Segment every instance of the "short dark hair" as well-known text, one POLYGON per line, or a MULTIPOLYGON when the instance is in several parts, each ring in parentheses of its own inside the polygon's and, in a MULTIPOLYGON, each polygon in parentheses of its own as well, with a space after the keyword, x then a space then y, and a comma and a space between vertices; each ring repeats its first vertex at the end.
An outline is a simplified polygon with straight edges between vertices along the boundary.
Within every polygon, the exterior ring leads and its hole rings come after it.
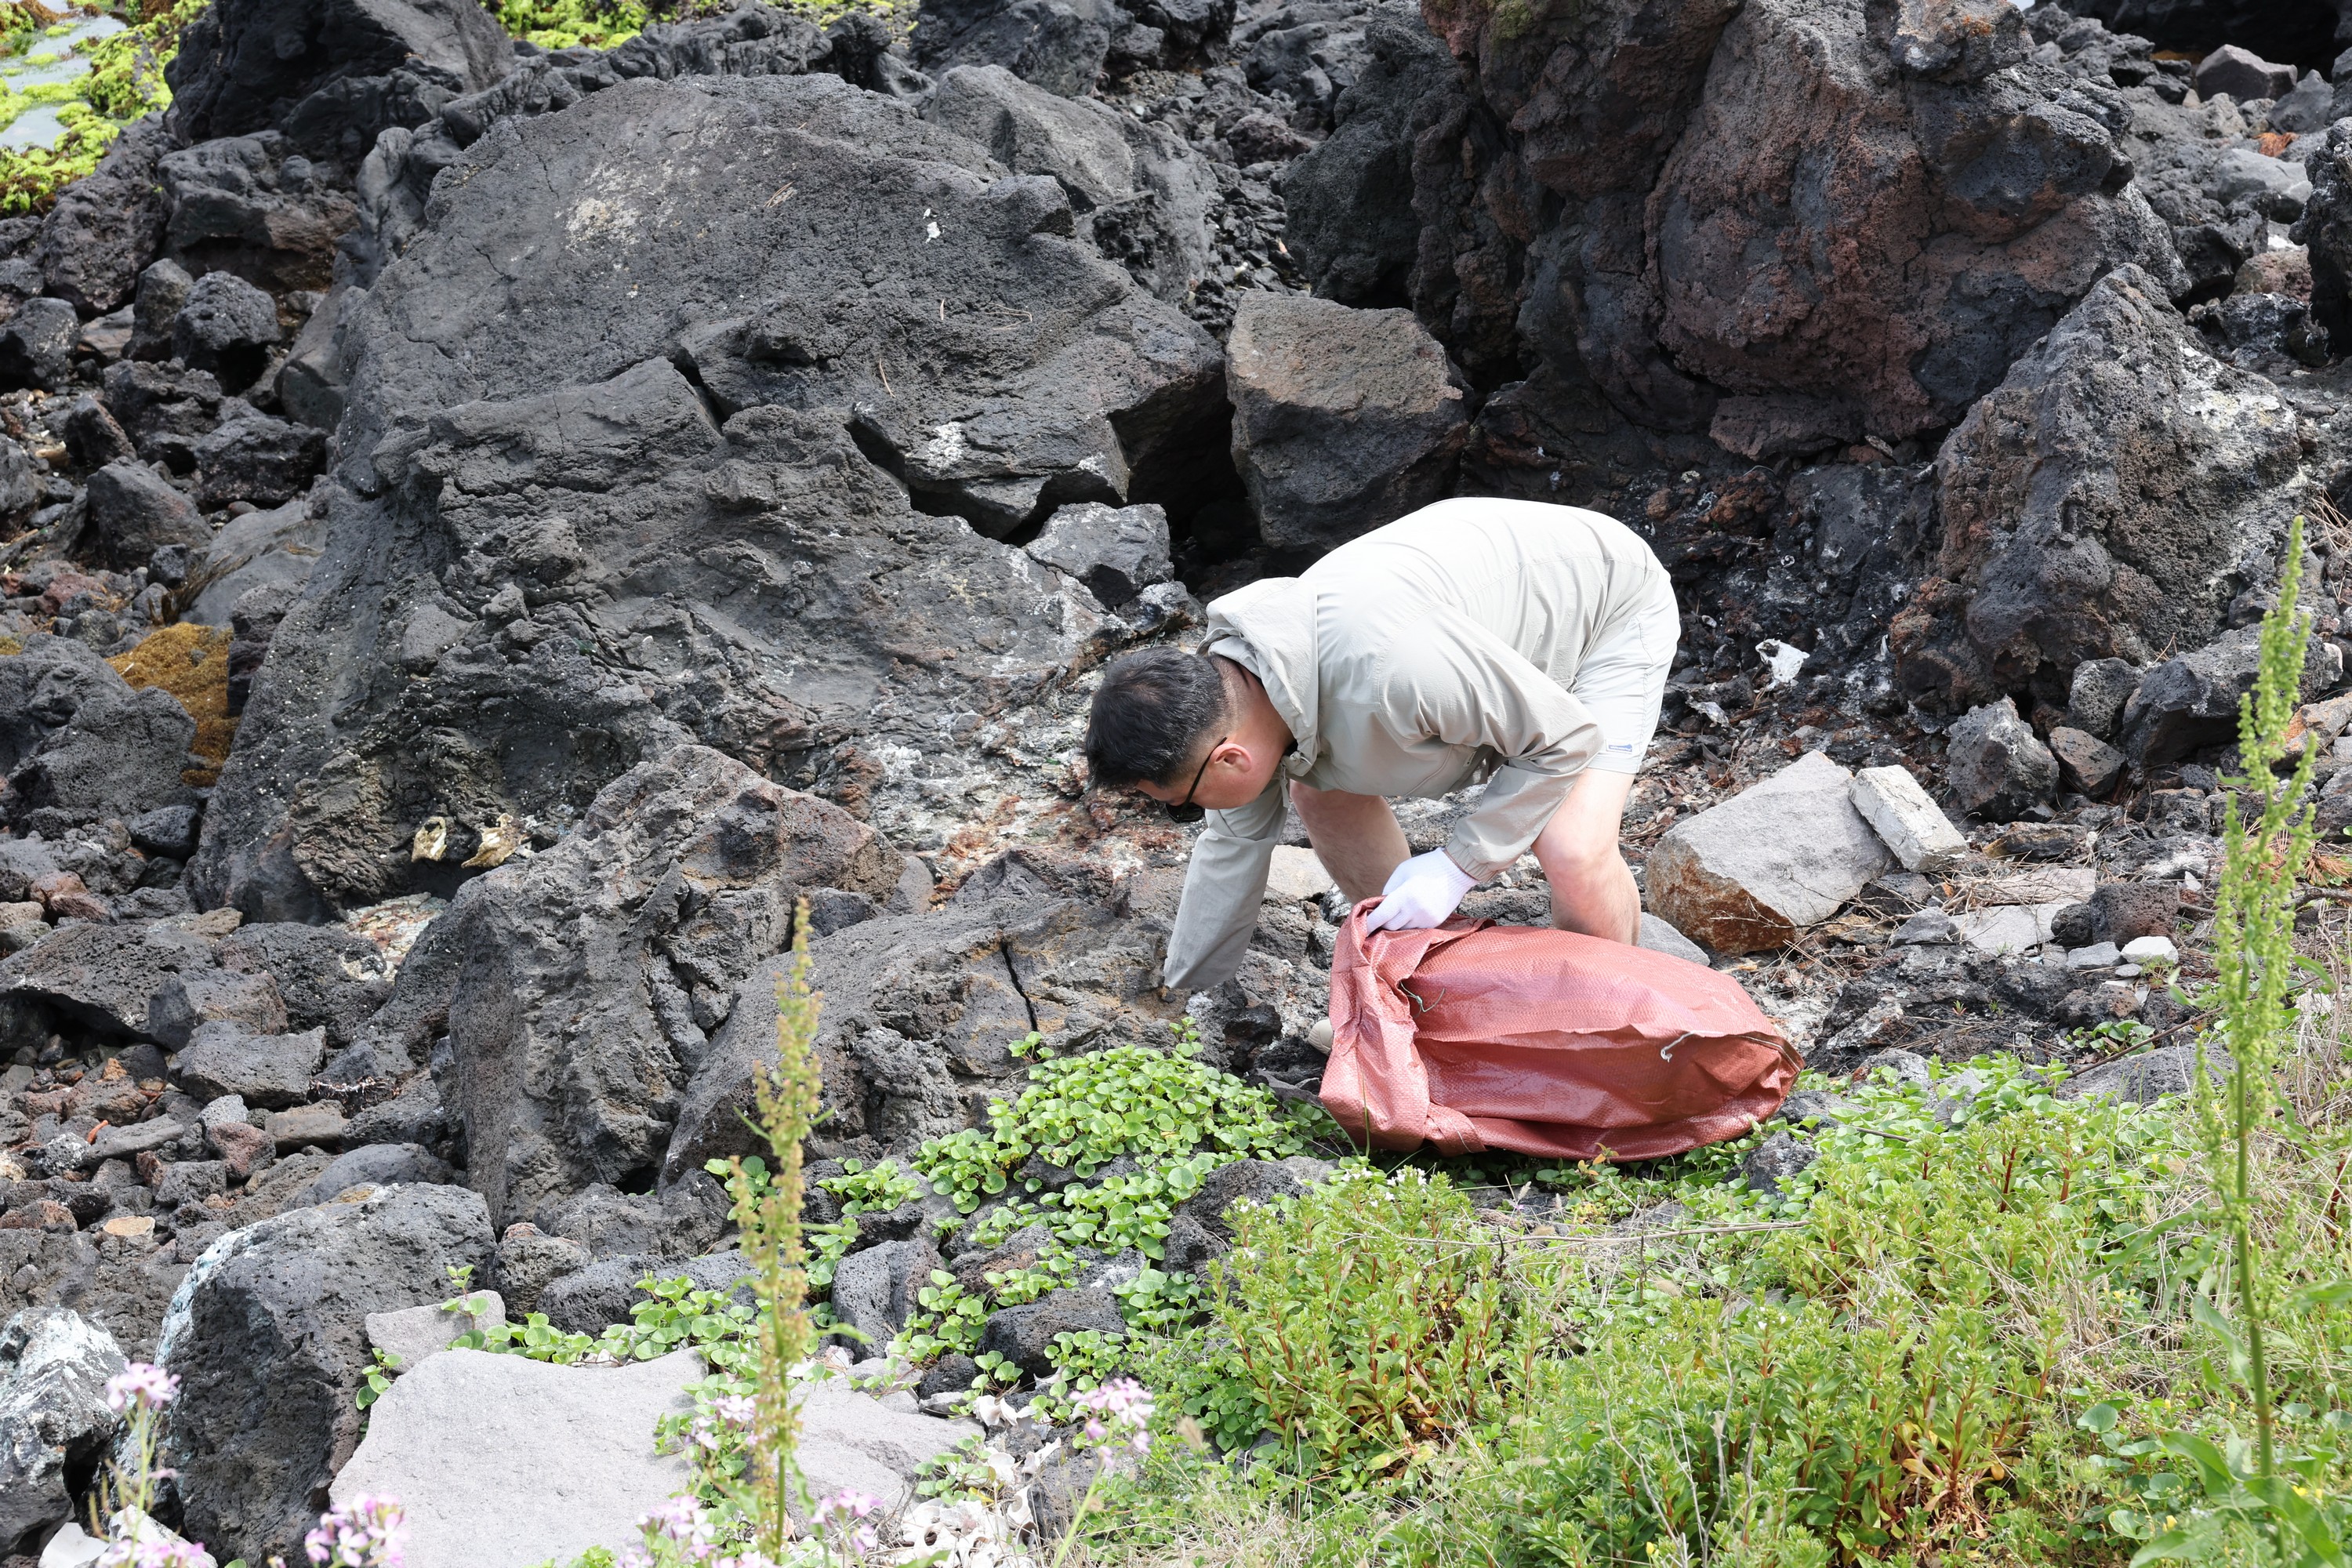
POLYGON ((1085 744, 1092 783, 1124 789, 1142 781, 1171 784, 1226 719, 1230 705, 1222 671, 1211 656, 1161 647, 1129 654, 1109 664, 1093 700, 1085 744))

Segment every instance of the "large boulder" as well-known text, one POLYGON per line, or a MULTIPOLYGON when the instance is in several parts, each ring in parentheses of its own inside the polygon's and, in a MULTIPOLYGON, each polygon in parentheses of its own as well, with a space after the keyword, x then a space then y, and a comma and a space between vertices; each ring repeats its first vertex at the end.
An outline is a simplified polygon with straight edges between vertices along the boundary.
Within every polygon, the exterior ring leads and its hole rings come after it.
POLYGON ((1851 774, 1822 752, 1811 752, 1770 777, 1669 829, 1653 851, 1644 872, 1647 905, 1694 941, 1718 953, 1746 952, 1786 944, 1801 930, 1827 920, 1893 862, 1893 856, 1851 800, 1851 774))
POLYGON ((307 918, 458 880, 456 865, 411 853, 428 822, 572 821, 599 787, 645 757, 698 740, 781 778, 821 786, 862 747, 940 748, 935 715, 1030 698, 1126 634, 1034 560, 982 537, 1041 521, 1068 500, 1147 501, 1197 477, 1192 458, 1219 436, 1219 356, 1206 334, 1074 241, 1068 196, 1053 179, 1006 175, 969 141, 829 76, 624 80, 558 114, 505 120, 469 148, 427 221, 341 326, 350 371, 324 559, 278 631, 190 868, 198 896, 273 919, 307 918), (709 149, 658 177, 685 142, 709 149))
MULTIPOLYGON (((812 942, 812 986, 824 995, 818 1038, 829 1139, 867 1138, 894 1154, 972 1124, 977 1108, 1020 1079, 1024 1068, 1008 1047, 1034 1030, 1053 1043, 1154 1036, 1178 1016, 1182 1002, 1160 995, 1158 971, 1166 925, 1135 909, 1133 888, 1111 889, 1029 872, 1016 854, 1011 876, 1002 861, 973 877, 947 910, 866 921, 812 942)), ((726 1019, 688 1086, 660 1178, 665 1187, 687 1180, 709 1159, 756 1152, 758 1146, 743 1118, 751 1104, 752 1073, 776 1062, 775 983, 782 960, 761 965, 742 983, 726 1019)))
POLYGON ((2269 380, 2215 360, 2143 271, 2126 266, 2108 277, 1958 425, 1937 457, 1943 540, 1936 574, 1893 624, 1891 640, 1902 687, 1929 702, 1963 708, 2029 688, 2054 707, 2064 707, 2078 666, 2112 658, 2145 666, 2169 647, 2199 645, 2225 627, 2239 595, 2271 585, 2285 526, 2318 481, 2307 469, 2304 437, 2317 437, 2269 380))
POLYGON ((121 1420, 105 1402, 106 1384, 127 1363, 112 1334, 72 1310, 50 1306, 18 1311, 0 1330, 0 1552, 28 1551, 41 1531, 72 1518, 75 1500, 69 1486, 98 1465, 121 1420))
POLYGON ((29 820, 54 827, 112 818, 126 819, 194 798, 184 775, 197 727, 195 719, 172 695, 158 688, 131 689, 126 684, 118 689, 99 689, 76 709, 70 721, 58 728, 9 774, 5 789, 0 789, 0 813, 20 826, 29 820))
POLYGON ((1776 458, 1873 436, 1894 440, 1953 422, 2105 271, 2126 260, 2174 276, 2170 234, 2136 187, 2120 140, 2131 115, 2116 90, 2036 53, 2006 0, 1901 5, 1853 0, 1706 0, 1526 9, 1437 2, 1425 10, 1457 59, 1475 62, 1475 91, 1459 109, 1431 107, 1416 123, 1414 202, 1423 226, 1411 283, 1415 306, 1475 377, 1519 373, 1529 353, 1556 380, 1557 421, 1569 424, 1587 374, 1614 405, 1646 425, 1712 434, 1745 456, 1776 458))
POLYGON ((948 0, 921 8, 911 41, 915 59, 927 69, 940 71, 956 65, 996 65, 1053 93, 1070 99, 1083 98, 1092 89, 1108 58, 1114 41, 1133 20, 1115 0, 948 0))
POLYGON ((217 957, 214 942, 197 932, 162 924, 116 926, 88 922, 65 928, 0 963, 0 1014, 11 1037, 21 1037, 55 1020, 110 1042, 149 1037, 149 1004, 155 994, 178 975, 214 967, 217 957))
POLYGON ((472 0, 223 0, 204 9, 182 32, 180 47, 164 73, 173 94, 170 125, 183 143, 288 126, 312 127, 306 152, 357 161, 386 124, 418 122, 396 111, 404 98, 419 109, 488 87, 509 70, 513 52, 501 26, 472 0))
POLYGON ((1467 426, 1464 383, 1441 345, 1408 310, 1358 310, 1311 297, 1252 291, 1243 295, 1228 341, 1228 384, 1234 406, 1231 448, 1266 543, 1281 548, 1327 549, 1450 494, 1467 426))
POLYGON ((967 135, 1015 174, 1049 175, 1065 188, 1081 227, 1105 254, 1121 260, 1139 281, 1162 300, 1181 304, 1214 264, 1209 210, 1217 198, 1216 182, 1205 161, 1172 132, 1089 98, 1063 98, 1021 79, 1000 64, 948 69, 920 105, 923 118, 967 135))
POLYGON ((1717 437, 1743 452, 1873 434, 1899 438, 1956 419, 2102 275, 2122 261, 2177 268, 2166 231, 2135 190, 2116 134, 2128 122, 2119 105, 2084 93, 2061 71, 2028 60, 2021 14, 2004 0, 1868 7, 1859 0, 1764 0, 1746 5, 1724 30, 1702 101, 1652 198, 1650 239, 1662 309, 1659 340, 1681 365, 1736 395, 1716 417, 1717 437))
POLYGON ((346 237, 352 281, 366 288, 422 226, 434 179, 501 120, 558 112, 623 80, 668 80, 686 76, 792 76, 824 65, 845 67, 835 74, 865 76, 859 86, 889 85, 895 92, 929 85, 919 72, 880 65, 871 31, 851 25, 865 38, 836 51, 834 42, 804 18, 759 0, 746 0, 730 12, 676 23, 654 23, 610 51, 567 50, 526 55, 495 85, 441 105, 434 124, 394 128, 380 137, 360 167, 360 231, 346 237))
POLYGON ((341 928, 258 922, 242 926, 222 942, 218 954, 225 969, 271 978, 284 1003, 287 1019, 295 1030, 322 1029, 331 1047, 347 1045, 391 993, 394 971, 377 944, 341 928))
POLYGON ((200 551, 213 543, 213 532, 194 503, 145 464, 121 459, 99 469, 89 478, 84 542, 90 552, 108 564, 124 572, 147 565, 157 551, 173 544, 200 551))
POLYGON ((129 686, 96 650, 79 641, 37 634, 26 640, 20 652, 0 657, 0 772, 12 772, 69 721, 83 705, 97 697, 125 693, 129 686))
MULTIPOLYGON (((399 1497, 406 1505, 405 1562, 413 1568, 525 1568, 633 1542, 638 1518, 691 1485, 692 1467, 681 1452, 659 1453, 653 1436, 661 1421, 693 1411, 691 1387, 706 1372, 691 1350, 619 1368, 564 1367, 461 1349, 435 1355, 398 1380, 373 1408, 366 1439, 333 1481, 331 1502, 347 1507, 363 1494, 399 1497)), ((834 1378, 799 1384, 801 1427, 794 1459, 813 1498, 855 1489, 898 1508, 923 1469, 978 1431, 973 1426, 898 1411, 834 1378)))
POLYGON ((467 885, 438 922, 465 955, 448 1006, 451 1103, 467 1128, 471 1178, 501 1224, 533 1216, 544 1202, 599 1180, 625 1187, 650 1179, 662 1160, 688 1078, 751 968, 788 943, 795 898, 821 887, 886 896, 900 873, 900 859, 869 829, 828 803, 780 787, 715 751, 689 745, 633 770, 603 791, 565 841, 548 852, 511 862, 467 885))
POLYGON ((327 174, 275 131, 205 142, 166 154, 157 163, 168 213, 164 235, 171 255, 204 273, 225 270, 250 276, 278 289, 320 289, 331 280, 338 240, 356 222, 356 207, 327 174))
POLYGON ((175 1076, 190 1092, 205 1100, 233 1094, 254 1107, 282 1109, 306 1102, 326 1047, 322 1030, 277 1035, 254 1034, 233 1023, 211 1022, 194 1030, 192 1042, 178 1053, 175 1076))
POLYGON ((452 1294, 451 1267, 487 1267, 494 1243, 480 1196, 457 1187, 410 1185, 385 1189, 360 1202, 297 1209, 222 1237, 196 1261, 178 1291, 163 1328, 159 1360, 182 1380, 181 1396, 170 1408, 161 1445, 189 1532, 223 1556, 293 1555, 326 1505, 330 1482, 356 1450, 367 1417, 354 1400, 372 1361, 365 1328, 367 1314, 438 1302, 452 1294))
POLYGON ((1366 40, 1371 58, 1354 83, 1337 98, 1334 132, 1286 169, 1283 184, 1288 239, 1318 295, 1349 305, 1387 306, 1408 300, 1410 276, 1419 252, 1421 221, 1414 210, 1412 153, 1422 105, 1454 89, 1455 64, 1449 53, 1418 21, 1382 17, 1367 28, 1366 40))
POLYGON ((112 142, 91 173, 66 185, 44 220, 34 256, 43 270, 47 290, 94 316, 112 311, 125 302, 163 242, 166 209, 158 181, 158 162, 173 145, 159 114, 135 122, 112 142))

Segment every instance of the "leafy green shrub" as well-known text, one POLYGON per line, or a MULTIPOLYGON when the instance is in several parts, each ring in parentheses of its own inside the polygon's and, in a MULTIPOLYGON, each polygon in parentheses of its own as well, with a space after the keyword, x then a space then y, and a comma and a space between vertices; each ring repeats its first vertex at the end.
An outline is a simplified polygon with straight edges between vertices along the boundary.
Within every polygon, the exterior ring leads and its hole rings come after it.
MULTIPOLYGON (((1476 1213, 1460 1191, 1411 1171, 1328 1184, 1284 1210, 1240 1214, 1209 1324, 1143 1348, 1145 1375, 1226 1447, 1272 1429, 1283 1445, 1262 1489, 1340 1560, 1373 1519, 1383 1563, 1503 1565, 1672 1562, 1769 1564, 1982 1557, 2002 1563, 2114 1562, 2113 1508, 2146 1505, 2143 1455, 2115 1456, 2077 1424, 2084 1393, 2140 1373, 2125 1354, 2185 1317, 2184 1260, 2207 1257, 2179 1226, 2185 1148, 2173 1110, 2057 1098, 2041 1073, 1999 1059, 1919 1089, 1891 1083, 1852 1087, 1846 1121, 1817 1130, 1821 1159, 1771 1198, 1747 1190, 1737 1163, 1760 1133, 1639 1176, 1609 1168, 1559 1167, 1543 1173, 1579 1200, 1561 1226, 1476 1213), (1634 1208, 1674 1216, 1639 1244, 1597 1228, 1634 1208), (1369 1515, 1349 1497, 1398 1500, 1369 1515)), ((1187 1531, 1202 1473, 1171 1447, 1129 1522, 1139 1538, 1187 1531)))
POLYGON ((1370 1172, 1343 1173, 1284 1208, 1238 1205, 1231 1212, 1234 1248, 1213 1266, 1213 1335, 1205 1337, 1199 1373, 1175 1376, 1170 1396, 1227 1441, 1256 1436, 1251 1420, 1281 1435, 1314 1472, 1352 1485, 1397 1475, 1444 1446, 1475 1434, 1492 1435, 1531 1347, 1496 1248, 1461 1243, 1474 1218, 1467 1201, 1444 1180, 1409 1167, 1384 1176, 1370 1172), (1211 1385, 1235 1377, 1248 1388, 1249 1404, 1211 1385))

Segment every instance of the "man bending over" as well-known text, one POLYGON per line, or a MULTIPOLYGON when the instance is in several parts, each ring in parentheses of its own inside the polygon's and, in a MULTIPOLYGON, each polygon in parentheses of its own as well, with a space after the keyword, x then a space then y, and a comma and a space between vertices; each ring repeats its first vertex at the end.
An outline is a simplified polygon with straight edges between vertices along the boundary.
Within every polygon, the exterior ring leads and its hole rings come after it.
POLYGON ((1298 577, 1260 580, 1210 605, 1205 650, 1149 649, 1113 663, 1093 703, 1086 747, 1095 784, 1139 790, 1181 821, 1209 819, 1195 845, 1164 967, 1165 984, 1187 992, 1214 986, 1236 973, 1255 927, 1272 855, 1283 830, 1286 785, 1320 861, 1351 901, 1381 895, 1370 929, 1422 929, 1443 923, 1474 886, 1498 874, 1532 847, 1549 882, 1556 926, 1631 944, 1638 935, 1639 893, 1617 845, 1622 808, 1655 725, 1678 637, 1678 614, 1668 576, 1646 544, 1617 521, 1589 510, 1496 499, 1441 501, 1332 551, 1298 577), (1441 849, 1412 857, 1386 797, 1443 795, 1483 778, 1486 789, 1441 849))

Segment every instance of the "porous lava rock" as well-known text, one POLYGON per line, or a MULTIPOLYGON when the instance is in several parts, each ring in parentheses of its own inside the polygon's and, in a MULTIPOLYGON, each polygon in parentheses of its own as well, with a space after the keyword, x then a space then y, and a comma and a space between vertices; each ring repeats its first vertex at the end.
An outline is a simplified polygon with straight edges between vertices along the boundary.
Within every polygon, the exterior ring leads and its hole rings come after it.
POLYGON ((1361 310, 1308 297, 1255 291, 1243 297, 1228 341, 1228 383, 1234 404, 1233 454, 1267 544, 1286 548, 1328 549, 1440 499, 1449 492, 1468 425, 1464 384, 1439 343, 1410 311, 1361 310))
POLYGON ((411 1185, 387 1189, 362 1202, 298 1209, 224 1236, 197 1260, 175 1298, 163 1333, 158 1359, 181 1380, 180 1396, 168 1409, 160 1447, 191 1537, 252 1561, 295 1553, 325 1505, 329 1482, 356 1449, 366 1420, 355 1399, 372 1359, 364 1326, 366 1315, 437 1302, 450 1295, 449 1268, 486 1267, 493 1247, 482 1198, 459 1187, 411 1185))
POLYGON ((1213 265, 1209 212, 1218 189, 1207 162, 1173 132, 1090 99, 1059 97, 997 65, 957 67, 943 73, 919 107, 924 119, 967 135, 1015 174, 1049 175, 1065 187, 1078 226, 1159 298, 1181 305, 1213 265))
POLYGON ((162 246, 166 212, 157 176, 158 162, 173 145, 161 115, 150 115, 129 127, 110 145, 91 174, 63 187, 43 223, 34 255, 42 270, 47 291, 94 315, 113 310, 130 298, 141 274, 162 246))
POLYGON ((2116 90, 2033 55, 2016 10, 1996 1, 1673 0, 1657 5, 1564 7, 1532 17, 1514 7, 1437 4, 1427 14, 1457 58, 1475 63, 1475 90, 1453 107, 1427 101, 1414 115, 1414 205, 1423 223, 1411 281, 1415 308, 1482 384, 1535 363, 1556 382, 1557 424, 1574 426, 1572 393, 1588 374, 1618 409, 1654 429, 1708 430, 1728 448, 1760 459, 1802 454, 1871 435, 1893 440, 1954 421, 2105 271, 2128 260, 2186 286, 2166 227, 2131 181, 2133 163, 2119 143, 2130 113, 2116 90))
POLYGON ((200 549, 212 543, 213 534, 199 510, 185 496, 144 464, 124 459, 106 465, 89 477, 85 547, 100 560, 125 571, 147 564, 157 550, 174 544, 200 549))
POLYGON ((2122 107, 2028 59, 2020 13, 2001 0, 1867 5, 1860 0, 1765 0, 1747 5, 1724 30, 1701 101, 1647 208, 1664 344, 1680 365, 1735 395, 1716 418, 1717 438, 1752 457, 1781 445, 1874 435, 1895 438, 1956 419, 2103 274, 2122 261, 2177 269, 2166 231, 2129 182, 2131 165, 2116 141, 2126 121, 2122 107))
MULTIPOLYGON (((1024 1075, 1009 1047, 1034 1030, 1052 1045, 1096 1038, 1155 1037, 1182 1005, 1160 994, 1158 973, 1173 891, 1160 873, 1113 887, 1101 876, 1018 853, 975 874, 943 910, 867 920, 812 943, 811 986, 824 995, 819 1038, 828 1140, 863 1139, 897 1154, 972 1124, 975 1110, 1024 1075)), ((755 1136, 745 1124, 753 1074, 777 1060, 775 985, 783 960, 763 963, 741 984, 721 1027, 688 1084, 660 1178, 666 1187, 688 1179, 709 1159, 755 1152, 755 1136)))
POLYGON ((416 122, 383 114, 384 100, 435 89, 440 100, 488 87, 510 68, 513 48, 497 22, 472 0, 226 0, 203 10, 182 32, 178 52, 164 71, 173 94, 170 124, 183 144, 306 123, 318 127, 310 149, 316 155, 364 151, 385 124, 416 122), (357 148, 348 148, 341 132, 350 128, 357 148))
POLYGON ((2295 241, 2306 247, 2311 278, 2310 301, 2313 317, 2328 332, 2332 347, 2338 354, 2352 353, 2352 126, 2339 121, 2326 131, 2324 144, 2305 163, 2314 188, 2292 233, 2295 241))
POLYGON ((1963 811, 1998 820, 2011 820, 2053 798, 2060 768, 2050 749, 2019 714, 2012 700, 2007 697, 1970 710, 1949 731, 1946 769, 1950 786, 1963 811))
POLYGON ((625 1186, 650 1180, 667 1146, 681 1095, 751 967, 788 942, 795 898, 825 886, 885 896, 900 875, 900 860, 872 830, 827 802, 786 790, 711 749, 688 745, 634 769, 607 786, 563 844, 469 882, 441 920, 463 958, 448 1004, 449 1101, 467 1131, 470 1178, 501 1224, 533 1216, 545 1201, 599 1181, 625 1186))
POLYGON ((1122 635, 1038 563, 973 532, 1005 532, 1076 500, 1123 504, 1190 481, 1188 457, 1218 437, 1219 359, 1208 336, 1073 239, 1069 198, 1051 178, 1005 175, 975 144, 833 77, 625 80, 559 114, 502 121, 465 153, 465 174, 341 328, 349 367, 324 559, 277 632, 190 872, 198 899, 297 920, 459 879, 411 846, 436 817, 463 827, 464 849, 499 821, 572 822, 599 787, 644 757, 698 740, 788 781, 821 784, 848 741, 894 734, 936 747, 933 716, 955 707, 983 713, 1064 678, 1122 635))
POLYGON ((2225 627, 2237 595, 2272 582, 2284 531, 2314 481, 2305 465, 2305 423, 2273 382, 2215 360, 2145 271, 2126 266, 2106 278, 1961 421, 1937 458, 1943 538, 1936 573, 1891 627, 1897 675, 1905 690, 1927 702, 1962 708, 2027 689, 2063 708, 2078 665, 2113 658, 2146 666, 2168 646, 2199 646, 2225 627))

